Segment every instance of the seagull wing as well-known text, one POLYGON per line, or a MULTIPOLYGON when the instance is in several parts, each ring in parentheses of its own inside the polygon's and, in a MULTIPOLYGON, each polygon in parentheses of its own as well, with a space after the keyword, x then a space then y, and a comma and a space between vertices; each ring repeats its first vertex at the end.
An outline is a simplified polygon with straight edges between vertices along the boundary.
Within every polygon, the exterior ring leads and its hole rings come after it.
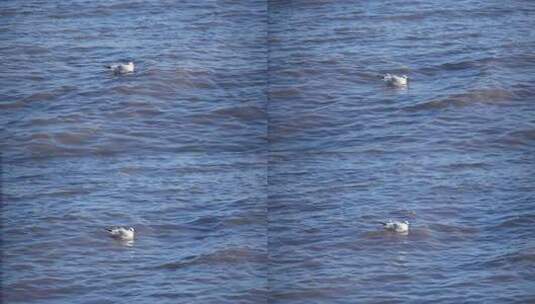
POLYGON ((110 235, 115 236, 119 235, 121 233, 121 229, 117 227, 109 227, 111 228, 106 228, 106 230, 110 235))

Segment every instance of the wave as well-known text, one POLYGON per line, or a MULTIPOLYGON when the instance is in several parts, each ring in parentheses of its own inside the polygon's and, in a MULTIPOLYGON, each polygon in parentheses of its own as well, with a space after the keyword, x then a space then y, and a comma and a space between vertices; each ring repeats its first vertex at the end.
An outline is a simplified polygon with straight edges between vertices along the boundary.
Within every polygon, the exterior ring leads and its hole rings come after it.
POLYGON ((267 263, 267 252, 264 250, 255 249, 248 247, 239 247, 235 248, 228 248, 214 251, 210 253, 185 257, 178 261, 162 264, 153 268, 160 270, 161 269, 174 270, 186 267, 198 265, 239 265, 245 263, 255 263, 262 264, 267 263))
POLYGON ((488 88, 484 89, 475 89, 464 93, 454 94, 444 98, 425 101, 412 106, 404 107, 404 110, 411 112, 425 110, 443 109, 449 107, 464 107, 472 105, 475 103, 491 104, 507 102, 514 100, 516 96, 515 91, 498 88, 488 88))

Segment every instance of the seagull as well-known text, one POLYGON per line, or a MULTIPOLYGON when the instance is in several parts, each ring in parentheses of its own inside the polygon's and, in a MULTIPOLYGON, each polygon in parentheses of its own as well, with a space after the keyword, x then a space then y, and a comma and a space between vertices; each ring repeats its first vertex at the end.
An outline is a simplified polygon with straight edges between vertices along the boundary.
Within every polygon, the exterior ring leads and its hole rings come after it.
POLYGON ((134 233, 135 231, 133 227, 112 227, 106 229, 111 237, 113 237, 120 240, 130 241, 134 239, 134 233))
POLYGON ((379 222, 384 226, 385 230, 387 230, 400 233, 407 233, 409 229, 409 222, 407 221, 399 222, 401 221, 394 221, 390 220, 387 222, 379 222))
POLYGON ((130 62, 126 63, 127 64, 121 63, 109 65, 106 67, 111 70, 115 73, 122 74, 130 73, 134 72, 134 64, 131 60, 130 62))
POLYGON ((400 87, 406 87, 408 83, 408 76, 404 75, 399 76, 387 73, 387 74, 383 76, 383 81, 385 81, 385 83, 391 86, 400 87))

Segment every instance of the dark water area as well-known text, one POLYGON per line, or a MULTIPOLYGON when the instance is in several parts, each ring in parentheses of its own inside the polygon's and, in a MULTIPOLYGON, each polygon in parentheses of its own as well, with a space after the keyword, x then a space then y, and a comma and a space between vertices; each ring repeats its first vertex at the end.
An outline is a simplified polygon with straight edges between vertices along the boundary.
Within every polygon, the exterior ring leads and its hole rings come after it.
POLYGON ((535 32, 535 4, 531 1, 180 1, 33 1, 0 1, 0 85, 2 189, 1 228, 2 251, 1 284, 4 303, 535 303, 535 32), (113 225, 135 226, 136 241, 126 244, 109 238, 103 228, 113 225), (389 219, 409 220, 412 225, 408 234, 383 232, 378 222, 389 219), (135 73, 115 76, 103 67, 111 62, 134 60, 135 73), (386 87, 380 76, 386 73, 409 75, 407 88, 386 87))

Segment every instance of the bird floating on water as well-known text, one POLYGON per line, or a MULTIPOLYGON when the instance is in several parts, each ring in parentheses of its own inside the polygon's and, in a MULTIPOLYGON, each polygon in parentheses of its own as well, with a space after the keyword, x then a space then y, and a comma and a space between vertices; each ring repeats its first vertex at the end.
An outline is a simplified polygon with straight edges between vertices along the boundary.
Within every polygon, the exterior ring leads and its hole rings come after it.
POLYGON ((133 240, 134 238, 135 231, 133 227, 112 227, 106 229, 111 237, 113 237, 120 240, 129 241, 133 240))
POLYGON ((134 72, 134 63, 131 61, 127 63, 121 63, 109 65, 106 67, 111 70, 115 73, 122 74, 130 73, 134 72))
POLYGON ((390 220, 387 222, 379 222, 384 226, 385 230, 401 233, 407 233, 409 229, 409 222, 407 221, 394 221, 390 220))
POLYGON ((400 87, 406 87, 408 83, 408 76, 404 75, 399 76, 397 75, 387 73, 387 74, 383 76, 383 81, 385 81, 385 83, 391 86, 400 87))

